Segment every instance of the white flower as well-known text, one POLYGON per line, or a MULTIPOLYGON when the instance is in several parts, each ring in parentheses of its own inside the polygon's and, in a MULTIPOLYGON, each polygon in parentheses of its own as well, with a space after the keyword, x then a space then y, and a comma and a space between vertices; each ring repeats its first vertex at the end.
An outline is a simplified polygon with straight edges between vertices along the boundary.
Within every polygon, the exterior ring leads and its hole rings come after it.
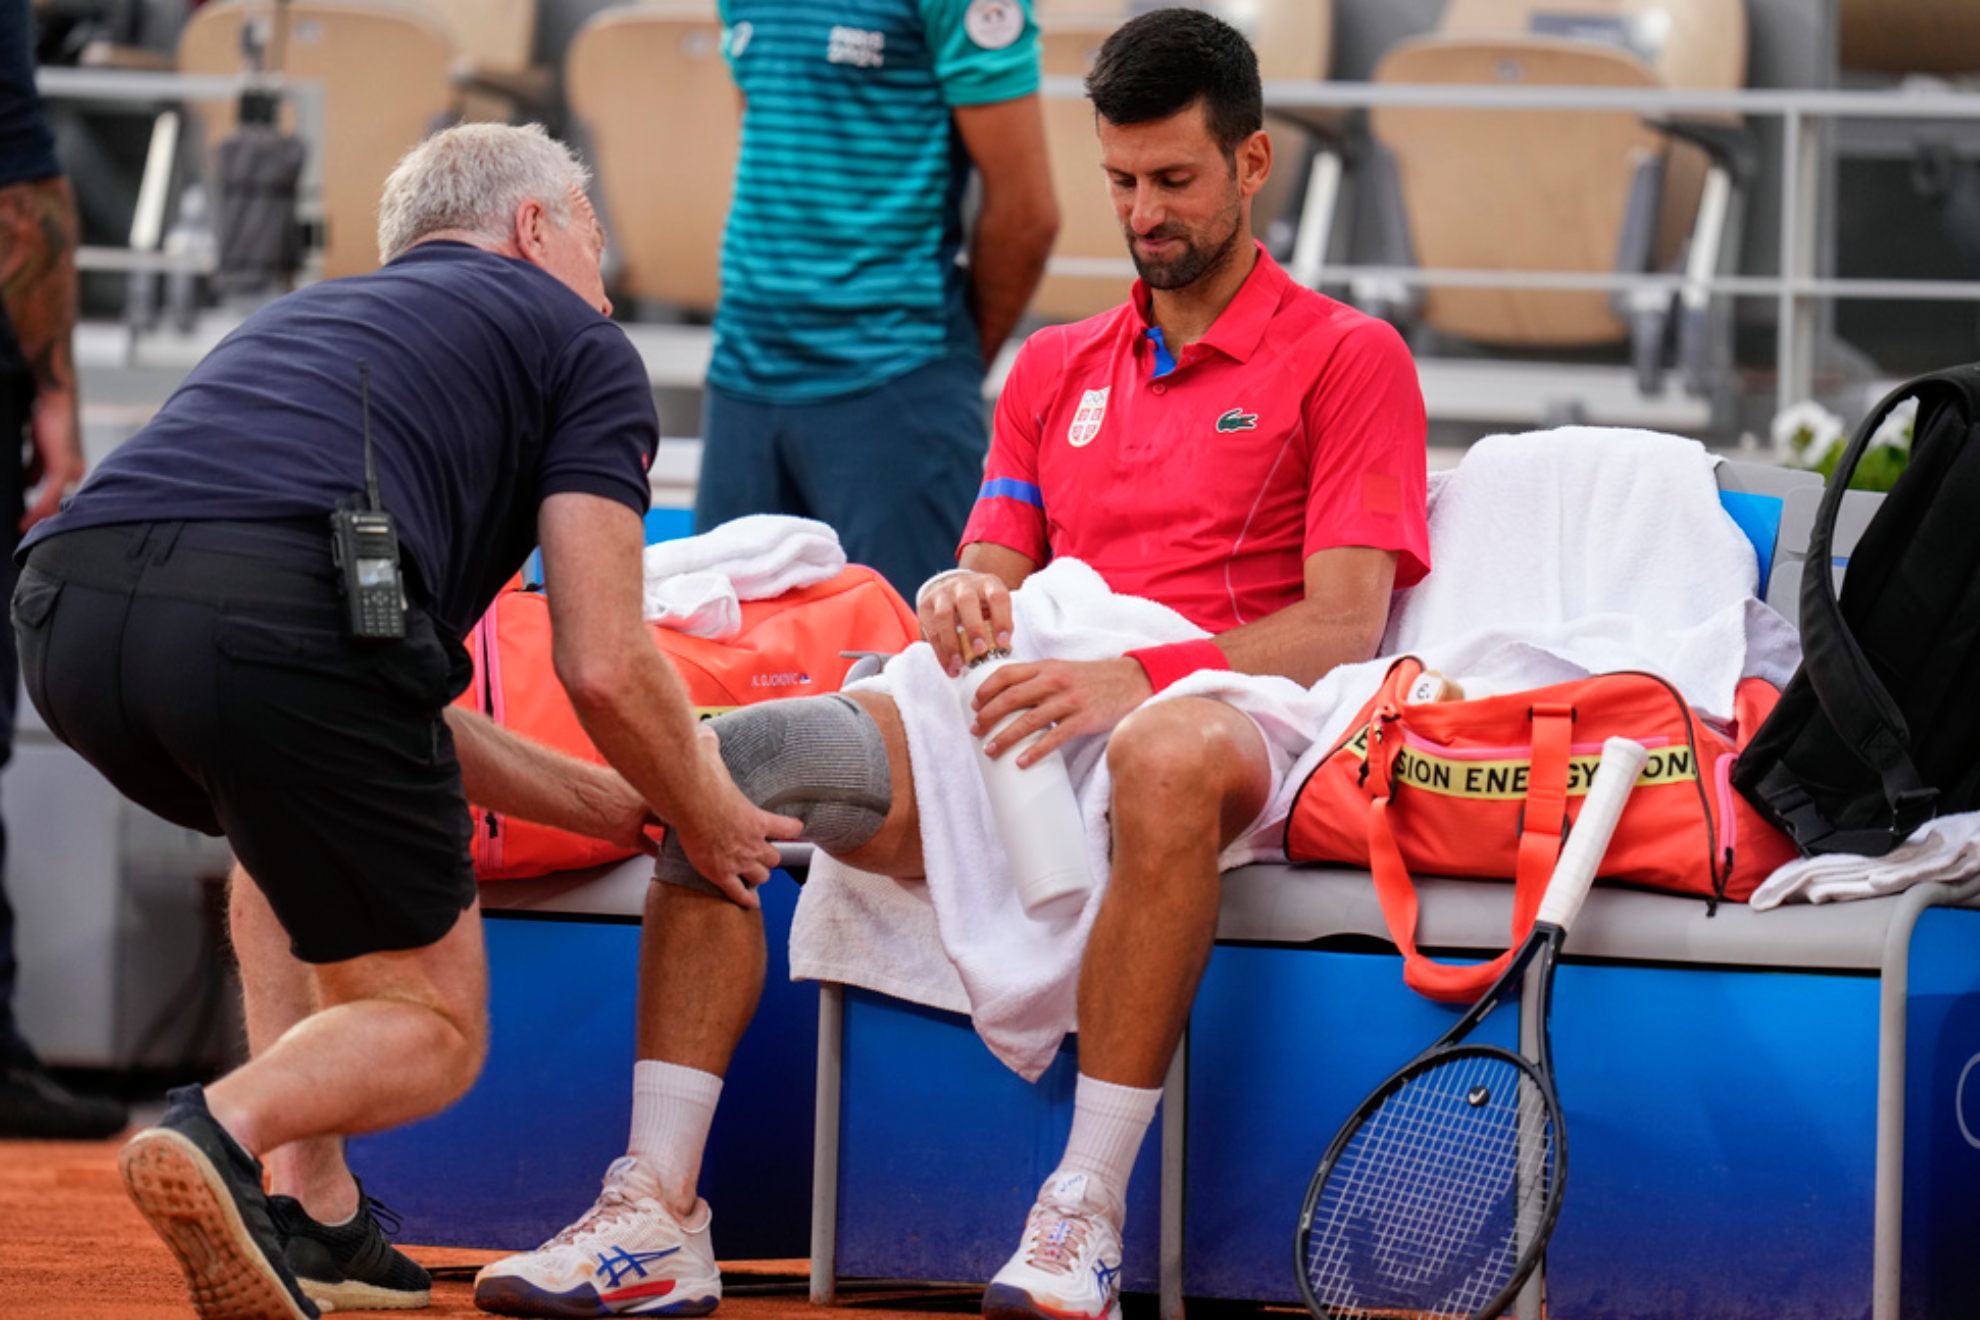
POLYGON ((1871 443, 1873 447, 1887 445, 1908 453, 1912 441, 1915 422, 1919 408, 1919 399, 1912 395, 1893 406, 1873 434, 1871 443))
POLYGON ((1771 435, 1776 454, 1782 461, 1806 466, 1818 461, 1831 444, 1845 436, 1842 419, 1815 401, 1803 401, 1782 411, 1772 420, 1771 435))

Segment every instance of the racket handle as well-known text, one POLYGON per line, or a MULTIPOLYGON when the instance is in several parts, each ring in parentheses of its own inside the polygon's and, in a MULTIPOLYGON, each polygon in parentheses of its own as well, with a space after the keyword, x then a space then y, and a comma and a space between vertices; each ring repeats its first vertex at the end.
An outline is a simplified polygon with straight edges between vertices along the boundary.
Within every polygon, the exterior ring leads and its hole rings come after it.
POLYGON ((1588 795, 1560 855, 1535 920, 1566 930, 1575 918, 1595 878, 1628 797, 1649 755, 1643 745, 1621 737, 1606 740, 1588 795))

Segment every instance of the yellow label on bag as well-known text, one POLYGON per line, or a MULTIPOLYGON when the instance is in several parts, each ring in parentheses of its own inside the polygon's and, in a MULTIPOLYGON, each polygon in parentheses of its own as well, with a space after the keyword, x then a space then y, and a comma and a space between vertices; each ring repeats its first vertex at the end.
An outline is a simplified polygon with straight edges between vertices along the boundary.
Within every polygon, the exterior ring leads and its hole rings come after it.
MULTIPOLYGON (((1527 758, 1486 760, 1449 757, 1407 746, 1398 753, 1393 766, 1393 782, 1445 796, 1486 800, 1524 800, 1531 761, 1527 758)), ((1690 747, 1676 746, 1651 750, 1636 783, 1638 787, 1697 781, 1696 759, 1690 747)), ((1601 757, 1599 751, 1569 757, 1566 792, 1570 796, 1586 795, 1601 757)), ((1365 761, 1369 730, 1365 725, 1348 741, 1345 749, 1365 761)))

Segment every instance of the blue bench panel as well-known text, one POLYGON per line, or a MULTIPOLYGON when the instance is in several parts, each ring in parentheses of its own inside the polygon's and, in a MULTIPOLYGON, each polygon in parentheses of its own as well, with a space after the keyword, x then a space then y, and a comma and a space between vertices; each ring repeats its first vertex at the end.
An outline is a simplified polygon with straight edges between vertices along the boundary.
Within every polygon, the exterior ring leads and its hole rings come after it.
MULTIPOLYGON (((1584 1320, 1665 1320, 1673 1315, 1861 1320, 1870 1291, 1877 983, 1866 977, 1567 964, 1558 973, 1554 1022, 1556 1065, 1568 1129, 1568 1180, 1562 1220, 1549 1252, 1549 1298, 1558 1313, 1584 1320)), ((1227 947, 1214 958, 1193 1020, 1185 1292, 1205 1296, 1295 1301, 1290 1238, 1305 1185, 1334 1131, 1364 1094, 1452 1019, 1403 988, 1396 956, 1227 947)), ((1505 1044, 1517 1026, 1509 1009, 1488 1023, 1505 1044)))
MULTIPOLYGON (((624 1151, 628 1132, 639 931, 635 924, 545 919, 492 914, 486 924, 490 969, 491 1042, 487 1065, 473 1090, 443 1115, 351 1142, 351 1163, 369 1188, 405 1216, 404 1240, 418 1244, 510 1249, 533 1248, 591 1204, 606 1166, 624 1151)), ((728 1259, 785 1259, 808 1254, 817 1017, 817 987, 789 981, 786 945, 798 887, 781 873, 760 890, 769 945, 768 978, 758 1015, 735 1055, 710 1140, 701 1188, 715 1210, 715 1248, 728 1259)))
MULTIPOLYGON (((1038 1188, 1056 1167, 1069 1133, 1077 1068, 1071 1042, 1034 1087, 990 1056, 965 1018, 850 989, 846 997, 838 1272, 842 1276, 970 1282, 987 1281, 1015 1250, 1038 1188)), ((1131 1179, 1124 1288, 1155 1291, 1159 1232, 1159 1141, 1151 1136, 1142 1149, 1131 1179)))
POLYGON ((1980 1306, 1980 1118, 1980 911, 1933 909, 1923 913, 1913 938, 1907 1018, 1906 1233, 1902 1268, 1905 1320, 1925 1320, 1973 1314, 1980 1306))
MULTIPOLYGON (((1215 951, 1195 1002, 1190 1029, 1184 1289, 1192 1296, 1298 1301, 1292 1268, 1294 1223, 1311 1176, 1335 1131, 1366 1093, 1455 1021, 1457 1014, 1404 988, 1398 957, 1220 945, 1215 951)), ((1517 1044, 1517 1021, 1509 1012, 1488 1019, 1475 1039, 1513 1049, 1517 1044)))

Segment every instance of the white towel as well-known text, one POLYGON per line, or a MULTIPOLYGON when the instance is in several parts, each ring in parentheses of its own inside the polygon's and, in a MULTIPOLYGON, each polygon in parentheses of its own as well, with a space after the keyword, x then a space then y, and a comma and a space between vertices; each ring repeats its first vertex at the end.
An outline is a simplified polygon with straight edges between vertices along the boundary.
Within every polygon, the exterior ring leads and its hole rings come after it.
POLYGON ((693 572, 646 580, 644 594, 644 613, 648 622, 693 636, 720 641, 736 636, 741 630, 740 602, 733 582, 721 573, 693 572))
POLYGON ((648 588, 648 617, 653 617, 652 594, 655 583, 684 574, 718 573, 730 580, 740 601, 772 598, 793 589, 830 579, 845 567, 847 560, 834 529, 815 520, 780 515, 752 515, 727 522, 703 534, 648 546, 644 552, 644 575, 648 588))
POLYGON ((1649 668, 1675 684, 1690 703, 1717 717, 1730 718, 1737 681, 1754 674, 1784 686, 1800 659, 1794 627, 1755 598, 1758 566, 1751 544, 1720 506, 1713 474, 1718 461, 1694 441, 1640 430, 1570 427, 1553 431, 1489 437, 1473 446, 1457 469, 1433 478, 1429 520, 1434 573, 1398 597, 1383 644, 1385 654, 1418 654, 1429 667, 1498 692, 1619 669, 1649 668))
MULTIPOLYGON (((1784 680, 1796 661, 1793 630, 1750 596, 1756 580, 1755 556, 1718 503, 1710 458, 1693 442, 1642 433, 1570 428, 1560 432, 1484 440, 1434 489, 1430 524, 1434 574, 1395 602, 1385 655, 1410 650, 1462 680, 1512 691, 1614 668, 1647 669, 1669 677, 1693 704, 1729 714, 1737 678, 1754 671, 1784 680)), ((1017 1072, 1033 1079, 1050 1063, 1073 1020, 1078 969, 1102 887, 1076 919, 1049 926, 1026 918, 1017 901, 953 685, 925 644, 916 644, 860 687, 892 695, 904 721, 922 826, 928 883, 903 883, 857 871, 819 854, 800 900, 791 940, 792 977, 844 982, 970 1016, 989 1049, 1017 1072)), ((1153 699, 1198 695, 1224 699, 1258 723, 1274 753, 1274 792, 1253 830, 1220 859, 1225 867, 1281 856, 1278 832, 1300 784, 1378 686, 1389 661, 1339 667, 1308 690, 1282 678, 1199 671, 1153 699)), ((1109 659, 1135 647, 1201 637, 1203 632, 1163 605, 1115 594, 1083 563, 1061 559, 1038 572, 1012 597, 1018 658, 1109 659)), ((1091 869, 1103 888, 1108 869, 1106 738, 1092 735, 1067 745, 1067 759, 1087 829, 1091 869)))
POLYGON ((1822 903, 1894 894, 1928 881, 1956 882, 1980 876, 1980 811, 1940 817, 1921 826, 1909 839, 1881 859, 1839 854, 1800 858, 1777 869, 1753 894, 1749 906, 1762 911, 1790 902, 1822 903))

